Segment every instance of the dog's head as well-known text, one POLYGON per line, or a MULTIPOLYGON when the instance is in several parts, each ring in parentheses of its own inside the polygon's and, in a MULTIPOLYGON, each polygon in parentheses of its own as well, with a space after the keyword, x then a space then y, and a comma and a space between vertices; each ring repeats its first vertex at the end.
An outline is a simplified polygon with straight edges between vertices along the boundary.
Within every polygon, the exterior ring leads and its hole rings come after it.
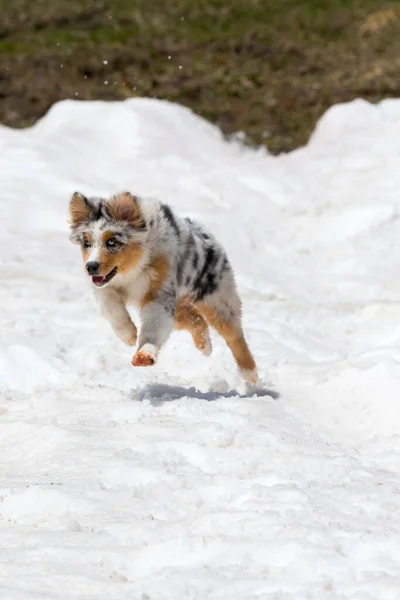
POLYGON ((102 287, 108 284, 116 274, 123 276, 139 265, 144 253, 144 243, 146 235, 146 224, 143 218, 137 198, 128 192, 122 192, 109 199, 95 198, 88 198, 79 193, 74 193, 71 199, 69 207, 71 232, 70 239, 75 243, 80 244, 86 272, 92 279, 93 284, 97 287, 102 287))

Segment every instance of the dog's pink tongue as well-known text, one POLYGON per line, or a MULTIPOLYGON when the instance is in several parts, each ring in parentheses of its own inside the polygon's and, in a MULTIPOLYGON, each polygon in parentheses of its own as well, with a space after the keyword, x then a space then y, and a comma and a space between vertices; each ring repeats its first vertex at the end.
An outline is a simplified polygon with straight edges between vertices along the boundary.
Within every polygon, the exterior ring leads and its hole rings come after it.
POLYGON ((103 283, 104 279, 104 277, 102 276, 92 276, 92 282, 96 285, 101 285, 103 283))

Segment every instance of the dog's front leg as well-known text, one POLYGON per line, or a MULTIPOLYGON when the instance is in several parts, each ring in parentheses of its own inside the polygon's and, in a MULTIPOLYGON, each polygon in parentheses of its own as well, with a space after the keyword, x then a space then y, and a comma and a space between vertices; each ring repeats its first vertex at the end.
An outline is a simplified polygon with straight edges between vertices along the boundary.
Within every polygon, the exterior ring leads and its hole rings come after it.
POLYGON ((141 311, 141 327, 138 346, 138 350, 132 360, 133 366, 150 366, 155 364, 159 350, 166 341, 174 328, 175 299, 171 304, 171 299, 163 302, 161 298, 160 300, 150 302, 143 307, 141 311))
POLYGON ((130 346, 135 346, 137 339, 137 329, 134 323, 133 323, 127 310, 121 294, 114 289, 106 288, 106 289, 96 291, 95 295, 99 304, 102 316, 108 320, 112 327, 115 334, 126 344, 130 346))

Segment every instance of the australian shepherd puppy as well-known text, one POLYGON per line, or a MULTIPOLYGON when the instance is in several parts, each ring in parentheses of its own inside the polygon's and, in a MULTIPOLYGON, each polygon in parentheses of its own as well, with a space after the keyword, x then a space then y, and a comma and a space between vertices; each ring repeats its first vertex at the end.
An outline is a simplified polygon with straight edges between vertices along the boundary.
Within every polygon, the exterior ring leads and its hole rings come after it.
POLYGON ((236 288, 233 272, 224 250, 212 235, 199 224, 188 218, 180 218, 174 214, 169 206, 153 199, 142 199, 126 191, 107 199, 95 197, 88 198, 78 192, 73 195, 70 204, 71 240, 81 246, 86 273, 91 278, 94 292, 103 315, 110 323, 116 335, 129 346, 135 346, 137 341, 137 329, 128 312, 127 306, 133 304, 140 308, 141 326, 137 350, 132 359, 133 366, 149 366, 155 364, 159 352, 174 328, 189 331, 195 345, 204 355, 209 356, 212 350, 208 324, 214 327, 225 340, 233 355, 243 378, 254 384, 257 380, 256 365, 243 334, 241 322, 241 303, 236 288))

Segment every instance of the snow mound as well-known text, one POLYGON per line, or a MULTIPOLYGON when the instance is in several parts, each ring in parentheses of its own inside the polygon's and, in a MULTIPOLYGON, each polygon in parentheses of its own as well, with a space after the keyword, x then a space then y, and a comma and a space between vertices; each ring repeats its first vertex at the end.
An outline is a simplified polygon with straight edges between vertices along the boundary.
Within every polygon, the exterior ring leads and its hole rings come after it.
POLYGON ((38 386, 49 384, 56 385, 61 382, 62 374, 59 369, 54 366, 51 361, 38 354, 34 349, 19 344, 15 344, 7 348, 0 348, 0 389, 13 389, 25 391, 31 391, 38 386))
POLYGON ((322 118, 306 147, 278 158, 225 141, 217 129, 181 106, 155 100, 135 99, 119 103, 60 101, 33 128, 17 131, 0 126, 0 146, 2 243, 0 253, 0 453, 2 460, 0 491, 0 589, 7 600, 42 598, 232 599, 355 600, 398 599, 400 576, 400 530, 397 513, 400 478, 400 281, 399 274, 400 100, 387 100, 375 106, 360 100, 330 108, 322 118), (108 195, 126 187, 139 194, 160 196, 182 214, 201 219, 223 242, 234 264, 244 309, 244 327, 262 378, 258 388, 239 385, 231 356, 221 340, 214 335, 212 358, 201 357, 185 333, 173 333, 153 370, 135 370, 130 366, 131 350, 119 342, 99 316, 76 249, 68 242, 67 205, 73 191, 108 195))

